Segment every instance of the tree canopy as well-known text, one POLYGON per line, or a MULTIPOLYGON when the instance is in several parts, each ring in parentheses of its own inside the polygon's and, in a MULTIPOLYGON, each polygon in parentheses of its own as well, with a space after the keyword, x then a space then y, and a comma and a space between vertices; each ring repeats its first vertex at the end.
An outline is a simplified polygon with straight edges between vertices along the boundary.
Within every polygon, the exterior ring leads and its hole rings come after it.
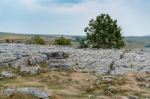
POLYGON ((98 15, 95 20, 93 19, 92 18, 89 22, 88 28, 87 26, 84 31, 86 32, 87 36, 87 44, 89 47, 96 48, 121 48, 125 46, 125 44, 122 36, 121 29, 122 28, 117 25, 117 20, 113 20, 110 16, 111 15, 105 14, 100 14, 102 15, 98 15))

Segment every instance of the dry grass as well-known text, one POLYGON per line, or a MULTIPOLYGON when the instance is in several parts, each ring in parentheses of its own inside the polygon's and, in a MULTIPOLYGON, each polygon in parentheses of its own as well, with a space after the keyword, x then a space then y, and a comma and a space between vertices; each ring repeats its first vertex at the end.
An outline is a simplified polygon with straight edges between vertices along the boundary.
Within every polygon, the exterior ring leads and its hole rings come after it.
MULTIPOLYGON (((98 82, 100 83, 95 82, 90 85, 86 86, 87 89, 86 90, 87 92, 95 94, 100 94, 105 96, 109 96, 111 97, 116 95, 120 95, 127 96, 134 95, 140 97, 140 99, 142 99, 142 97, 150 97, 150 90, 148 88, 139 86, 140 83, 141 85, 141 82, 137 81, 137 77, 138 77, 142 74, 140 73, 129 73, 123 76, 119 76, 113 77, 112 76, 110 80, 102 80, 102 79, 98 82)), ((146 76, 150 76, 148 73, 146 76)), ((143 82, 145 83, 144 80, 143 82)), ((148 81, 147 83, 149 83, 148 81)))
POLYGON ((0 99, 37 99, 37 98, 30 95, 23 94, 17 93, 13 93, 10 97, 0 96, 0 99))
MULTIPOLYGON (((70 97, 74 97, 74 99, 84 99, 79 97, 87 97, 87 96, 82 94, 83 90, 81 90, 83 85, 85 84, 86 80, 90 78, 92 82, 96 77, 93 75, 89 74, 85 74, 73 72, 71 73, 72 72, 54 71, 53 72, 41 73, 40 75, 32 76, 19 76, 15 78, 11 79, 4 79, 0 81, 1 88, 3 88, 9 86, 14 87, 12 88, 23 87, 38 87, 42 88, 47 91, 50 92, 54 93, 56 96, 53 98, 55 99, 56 97, 62 99, 70 99, 70 97), (77 82, 78 80, 78 84, 77 82)), ((27 99, 26 97, 25 99, 27 99)))
POLYGON ((24 40, 29 39, 29 36, 26 36, 22 35, 24 36, 12 34, 6 34, 4 35, 0 35, 0 40, 8 40, 6 39, 11 40, 24 40))
POLYGON ((144 44, 134 43, 130 43, 128 44, 127 42, 125 49, 140 49, 144 48, 144 44))
MULTIPOLYGON (((137 76, 138 77, 143 74, 137 73, 129 73, 123 76, 110 76, 110 79, 112 80, 102 80, 102 78, 98 84, 96 81, 96 79, 100 77, 98 77, 93 73, 81 73, 77 72, 59 71, 52 71, 50 72, 40 73, 39 75, 33 76, 19 76, 15 78, 11 79, 5 79, 0 81, 0 88, 3 88, 7 86, 10 86, 14 88, 17 87, 27 87, 31 86, 34 87, 38 87, 42 88, 48 92, 52 92, 55 96, 52 98, 55 99, 95 99, 97 95, 98 96, 100 95, 104 97, 104 98, 101 99, 120 99, 122 98, 117 98, 115 97, 124 96, 135 95, 141 97, 145 97, 150 95, 150 91, 149 89, 139 85, 141 85, 141 83, 145 83, 144 81, 142 82, 137 80, 137 76)), ((22 96, 26 98, 14 98, 8 97, 10 98, 3 98, 6 99, 31 99, 25 97, 31 97, 29 96, 22 96)), ((20 97, 18 94, 13 97, 20 97)), ((146 74, 147 77, 150 74, 146 74)), ((4 99, 2 98, 0 98, 0 99, 4 99)), ((35 98, 30 98, 33 99, 35 98)))

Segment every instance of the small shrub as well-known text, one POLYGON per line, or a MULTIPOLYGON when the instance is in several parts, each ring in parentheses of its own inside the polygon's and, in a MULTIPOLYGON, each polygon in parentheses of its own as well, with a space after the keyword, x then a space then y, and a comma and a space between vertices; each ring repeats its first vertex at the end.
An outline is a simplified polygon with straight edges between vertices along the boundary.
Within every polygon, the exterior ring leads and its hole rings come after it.
POLYGON ((10 39, 6 39, 6 42, 9 43, 10 41, 10 39))
POLYGON ((55 43, 58 45, 71 45, 71 40, 62 36, 60 37, 56 39, 55 38, 55 43))
POLYGON ((39 36, 36 36, 32 38, 32 43, 42 45, 46 44, 45 43, 45 42, 43 38, 39 36))

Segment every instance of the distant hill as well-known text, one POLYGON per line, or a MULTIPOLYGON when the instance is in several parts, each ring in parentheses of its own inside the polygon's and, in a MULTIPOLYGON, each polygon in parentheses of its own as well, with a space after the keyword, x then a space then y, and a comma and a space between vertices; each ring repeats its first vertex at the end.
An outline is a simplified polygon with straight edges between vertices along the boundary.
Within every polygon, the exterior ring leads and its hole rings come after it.
POLYGON ((0 32, 0 41, 9 40, 7 39, 12 40, 22 40, 30 38, 29 37, 29 36, 21 34, 8 33, 0 32))
POLYGON ((146 47, 150 47, 150 36, 127 36, 129 37, 125 37, 125 39, 127 43, 128 48, 139 48, 146 47))
POLYGON ((127 36, 129 37, 125 37, 126 41, 129 43, 138 43, 145 44, 150 43, 150 36, 127 36))
MULTIPOLYGON (((7 40, 7 39, 14 40, 24 40, 29 39, 34 36, 37 35, 39 35, 43 37, 47 40, 48 38, 48 40, 50 39, 54 39, 60 36, 61 36, 61 35, 51 34, 50 35, 46 34, 26 34, 12 33, 0 32, 0 41, 7 40)), ((140 48, 146 46, 146 47, 150 45, 150 36, 127 36, 126 35, 125 40, 127 44, 127 46, 136 48, 140 48)), ((64 36, 68 37, 75 41, 79 41, 86 38, 85 36, 80 36, 66 35, 62 35, 64 36)))

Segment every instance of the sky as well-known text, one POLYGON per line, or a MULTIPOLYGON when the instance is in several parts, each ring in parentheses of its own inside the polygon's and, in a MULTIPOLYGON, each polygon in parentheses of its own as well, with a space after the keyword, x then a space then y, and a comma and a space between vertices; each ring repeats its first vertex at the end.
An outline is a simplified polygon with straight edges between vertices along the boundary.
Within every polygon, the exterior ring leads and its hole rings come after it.
POLYGON ((24 33, 31 34, 29 33, 40 34, 50 34, 71 35, 85 35, 87 34, 83 31, 86 26, 87 28, 89 21, 93 18, 94 20, 96 16, 101 14, 102 13, 107 13, 111 15, 113 19, 117 19, 118 21, 118 25, 122 28, 122 32, 124 36, 141 36, 150 35, 150 0, 0 0, 0 32, 5 32, 24 33))

